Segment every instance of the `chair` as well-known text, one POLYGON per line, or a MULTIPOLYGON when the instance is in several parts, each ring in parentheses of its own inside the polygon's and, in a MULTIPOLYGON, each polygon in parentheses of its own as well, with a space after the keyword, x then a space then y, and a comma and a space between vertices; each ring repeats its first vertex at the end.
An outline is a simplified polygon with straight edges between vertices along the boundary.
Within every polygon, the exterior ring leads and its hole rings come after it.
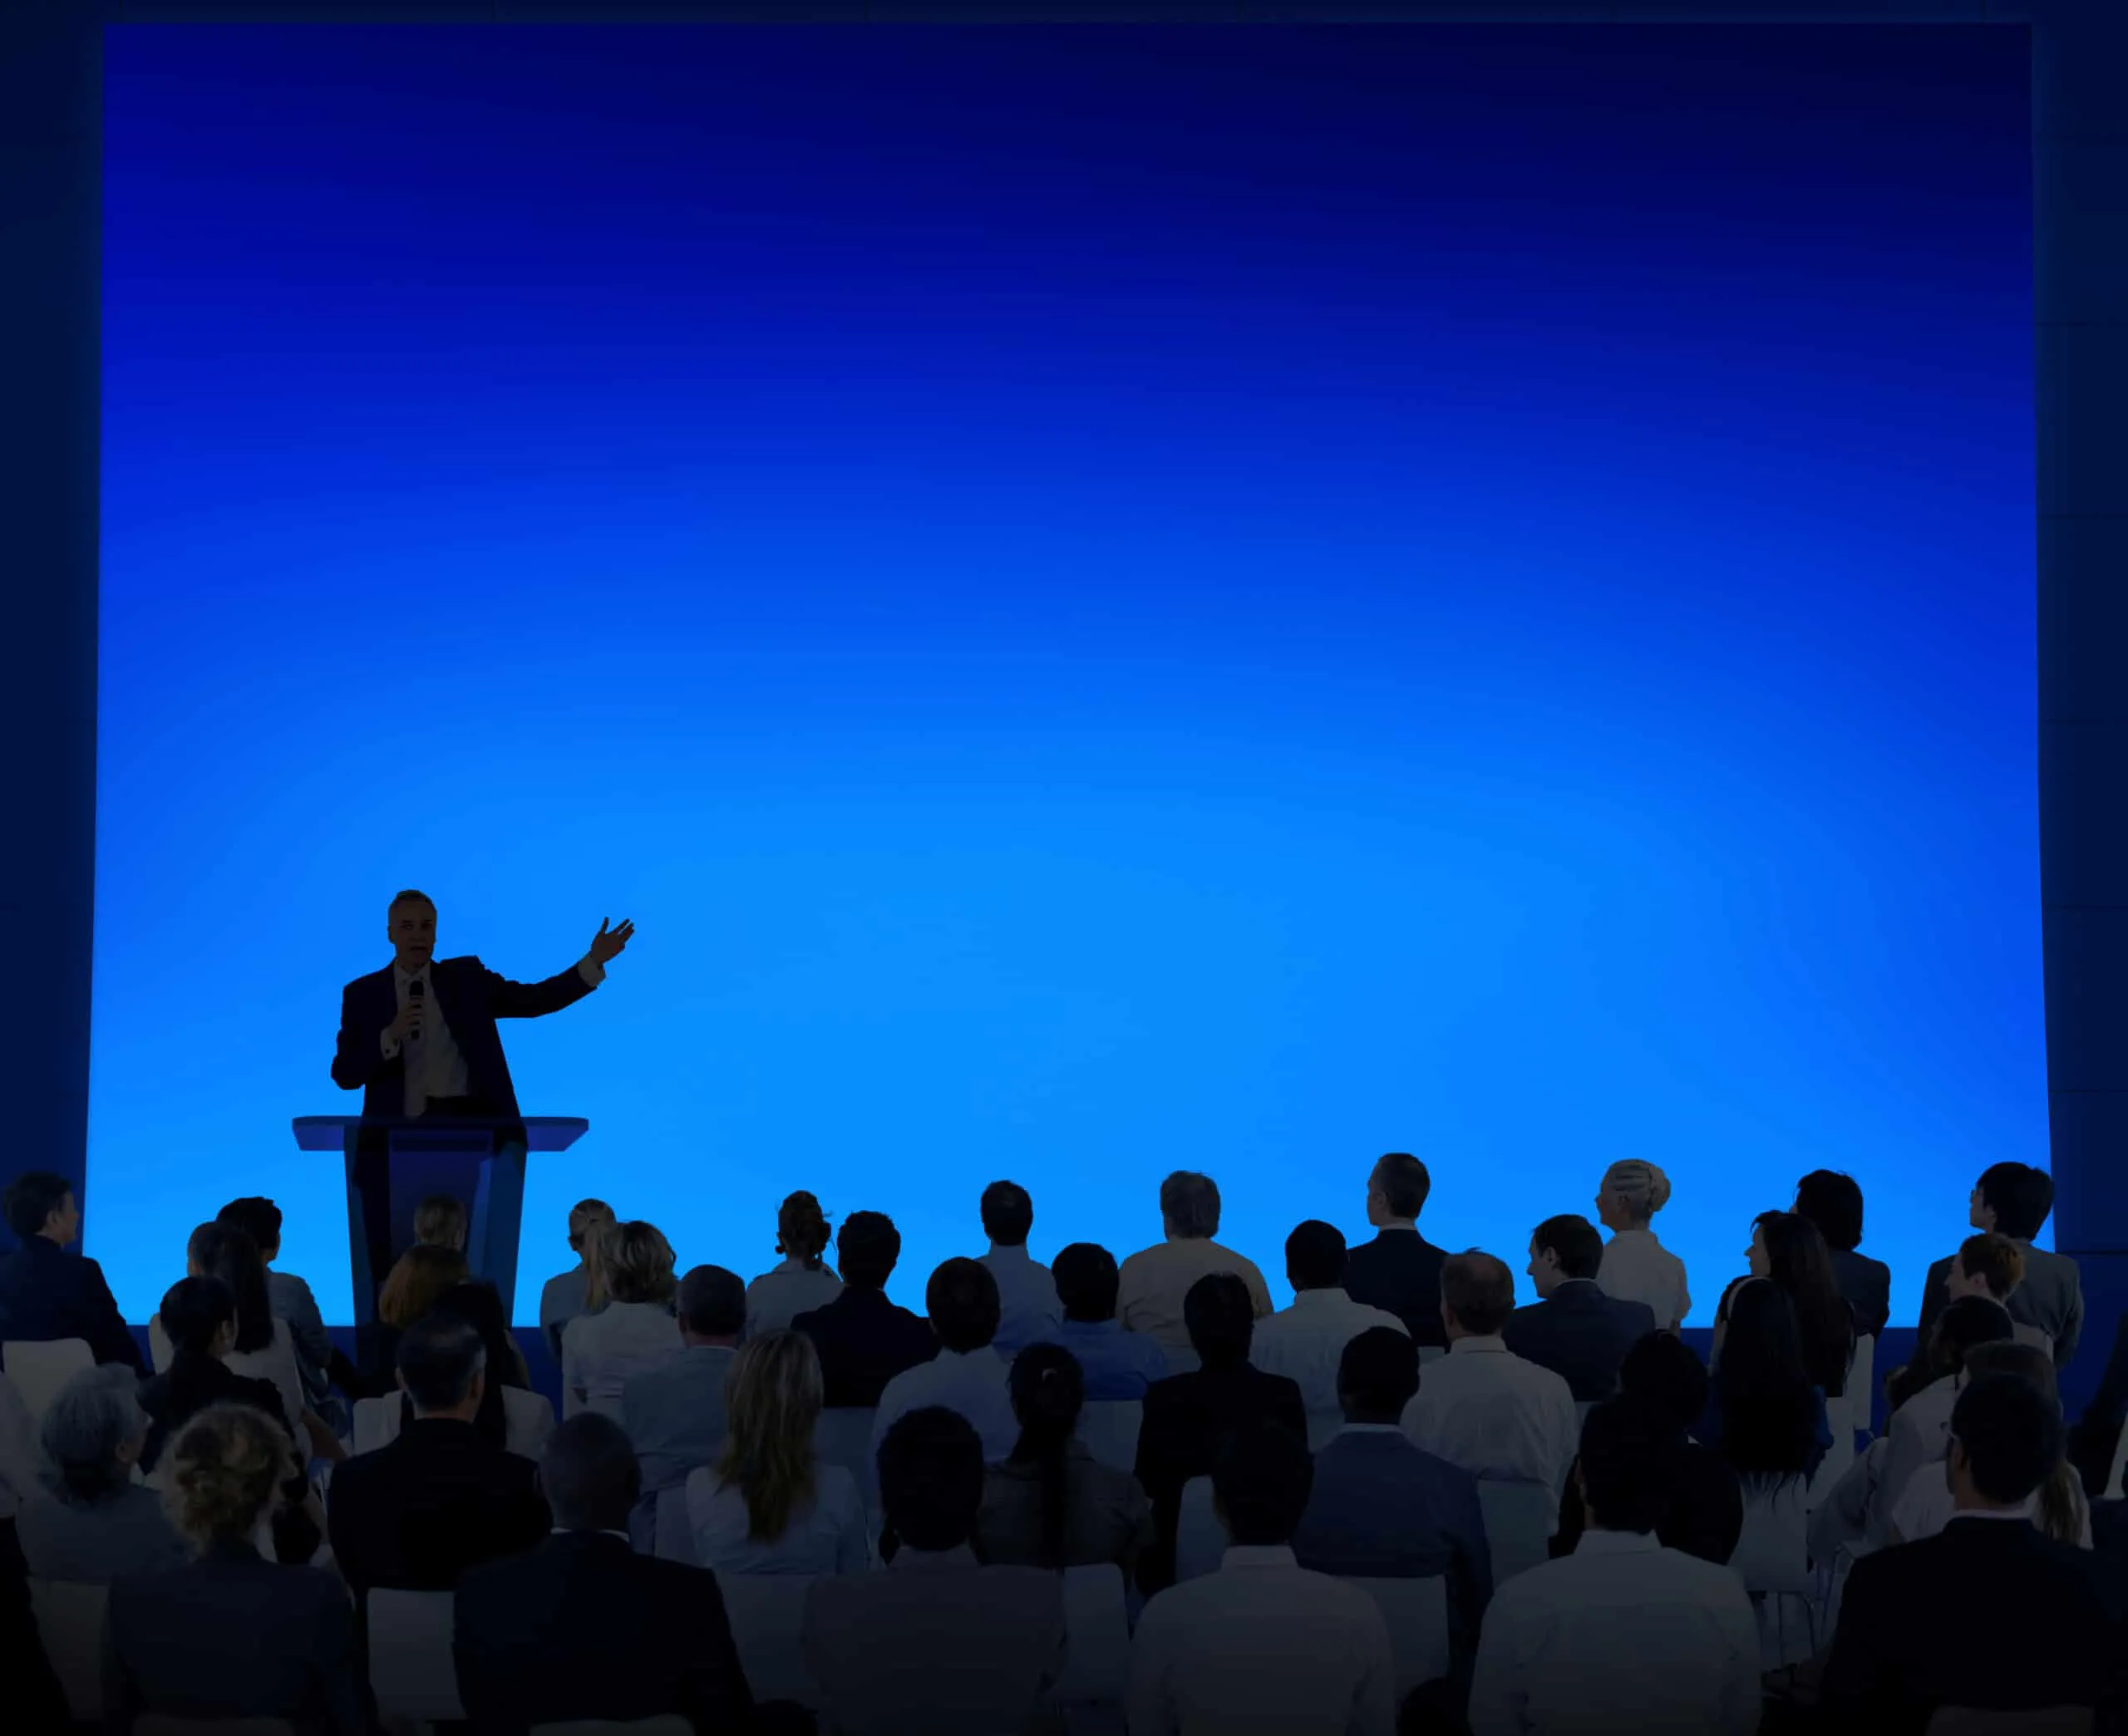
POLYGON ((1477 1488, 1490 1549, 1494 1588, 1549 1559, 1549 1542, 1558 1522, 1557 1496, 1549 1486, 1534 1481, 1480 1478, 1477 1488))
POLYGON ((1077 1425, 1078 1438, 1096 1463, 1127 1473, 1134 1470, 1143 1408, 1140 1399, 1091 1401, 1082 1406, 1077 1425))
POLYGON ((102 1715, 101 1649, 108 1598, 107 1586, 31 1578, 27 1581, 42 1645, 55 1675, 58 1677, 73 1720, 78 1723, 99 1721, 102 1715))
POLYGON ((755 1702, 787 1699, 817 1710, 825 1707, 825 1697, 811 1675, 802 1650, 801 1633, 807 1597, 814 1575, 746 1574, 718 1571, 716 1576, 737 1652, 755 1702))
POLYGON ((0 1362, 23 1400, 33 1424, 41 1427, 44 1414, 60 1388, 76 1373, 95 1366, 94 1353, 86 1340, 77 1338, 52 1340, 12 1340, 0 1347, 0 1362))
POLYGON ((2096 1723, 2092 1708, 2064 1707, 2017 1711, 1988 1710, 1941 1706, 1932 1715, 1925 1728, 1925 1736, 2090 1736, 2096 1723))
POLYGON ((460 1701, 453 1650, 454 1593, 447 1591, 372 1589, 367 1594, 369 1670, 378 1710, 387 1715, 427 1722, 461 1721, 466 1717, 460 1701))
POLYGON ((1062 1575, 1066 1635, 1066 1668, 1052 1694, 1058 1702, 1074 1704, 1097 1704, 1121 1705, 1127 1689, 1130 1638, 1128 1626, 1124 1581, 1121 1569, 1112 1563, 1066 1568, 1062 1575))
POLYGON ((1446 1577, 1437 1575, 1421 1578, 1354 1577, 1347 1581, 1367 1593, 1380 1606, 1392 1637, 1398 1700, 1420 1684, 1449 1676, 1452 1665, 1446 1577))
POLYGON ((693 1727, 687 1717, 674 1713, 643 1719, 626 1721, 594 1719, 544 1724, 530 1727, 529 1736, 693 1736, 693 1727))
POLYGON ((1214 1507, 1212 1482, 1208 1476, 1189 1478, 1181 1492, 1175 1549, 1175 1577, 1176 1584, 1214 1572, 1219 1568, 1228 1542, 1225 1530, 1214 1507))
POLYGON ((1789 1478, 1774 1486, 1746 1489, 1742 1530, 1729 1564, 1741 1579, 1758 1615, 1763 1669, 1769 1672, 1803 1662, 1817 1651, 1817 1625, 1807 1540, 1809 1522, 1805 1487, 1800 1479, 1789 1478))
POLYGON ((815 1453, 823 1462, 840 1465, 850 1471, 855 1479, 869 1513, 877 1515, 880 1510, 877 1465, 872 1449, 871 1437, 876 1419, 876 1407, 822 1409, 816 1421, 814 1434, 815 1453))
POLYGON ((380 1449, 397 1435, 399 1403, 397 1398, 372 1397, 357 1399, 352 1407, 351 1429, 351 1451, 357 1455, 380 1449))

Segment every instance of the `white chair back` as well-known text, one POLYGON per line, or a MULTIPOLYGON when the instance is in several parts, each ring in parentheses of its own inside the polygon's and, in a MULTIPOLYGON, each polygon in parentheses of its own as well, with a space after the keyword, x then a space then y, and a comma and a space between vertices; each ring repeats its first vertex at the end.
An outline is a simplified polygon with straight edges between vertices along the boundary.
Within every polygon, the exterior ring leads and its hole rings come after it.
MULTIPOLYGON (((503 1389, 506 1452, 537 1463, 555 1428, 552 1403, 543 1394, 510 1386, 503 1389)), ((352 1411, 351 1452, 358 1454, 382 1448, 397 1438, 405 1420, 405 1408, 398 1394, 357 1400, 352 1411)))
POLYGON ((1549 1542, 1557 1525, 1557 1497, 1547 1485, 1533 1481, 1480 1478, 1477 1487, 1490 1554, 1494 1588, 1549 1559, 1549 1542))
POLYGON ((49 1341, 12 1340, 0 1347, 0 1364, 17 1389, 34 1424, 41 1427, 44 1414, 61 1387, 76 1374, 96 1365, 93 1352, 85 1340, 71 1338, 49 1341))
POLYGON ((655 1497, 654 1535, 652 1552, 658 1557, 697 1566, 692 1532, 687 1509, 685 1484, 677 1484, 659 1491, 655 1497))
POLYGON ((880 1509, 877 1464, 871 1449, 871 1437, 876 1418, 876 1407, 824 1409, 817 1418, 814 1434, 814 1449, 820 1461, 842 1466, 853 1474, 869 1513, 876 1514, 880 1509))
POLYGON ((372 1588, 367 1594, 369 1664, 372 1684, 379 1711, 387 1716, 429 1722, 463 1720, 466 1717, 459 1699, 453 1649, 453 1592, 372 1588))
POLYGON ((379 1449, 397 1435, 399 1399, 395 1396, 365 1398, 356 1401, 352 1411, 351 1451, 357 1455, 379 1449))
POLYGON ((34 1615, 44 1652, 62 1688, 72 1719, 77 1723, 101 1721, 103 1711, 101 1660, 108 1594, 106 1586, 30 1578, 28 1583, 34 1615))
POLYGON ((1874 1414, 1876 1395, 1874 1370, 1874 1335, 1858 1335, 1848 1377, 1847 1394, 1850 1426, 1856 1434, 1867 1437, 1874 1434, 1874 1414))
POLYGON ((801 1634, 807 1596, 815 1576, 736 1573, 719 1570, 716 1576, 735 1645, 755 1702, 788 1699, 818 1710, 825 1704, 803 1655, 801 1634))
POLYGON ((1760 1626, 1762 1668, 1770 1672, 1805 1661, 1818 1651, 1817 1591, 1809 1562, 1807 1489, 1799 1479, 1790 1478, 1772 1488, 1746 1489, 1742 1530, 1729 1564, 1750 1592, 1760 1626))
POLYGON ((592 1719, 544 1724, 531 1726, 528 1736, 693 1736, 693 1726, 687 1717, 674 1713, 643 1719, 628 1721, 592 1719))
POLYGON ((1091 1401, 1082 1406, 1077 1425, 1078 1438, 1097 1463, 1126 1473, 1134 1471, 1143 1407, 1140 1399, 1091 1401))
POLYGON ((1053 1692, 1056 1700, 1070 1705, 1122 1705, 1127 1689, 1130 1641, 1123 1576, 1114 1563, 1067 1568, 1062 1573, 1066 1634, 1066 1668, 1053 1692))
POLYGON ((1348 1581, 1372 1597, 1382 1611, 1392 1638, 1398 1700, 1420 1684, 1449 1676, 1451 1666, 1446 1581, 1442 1575, 1421 1578, 1353 1578, 1348 1581))
POLYGON ((1216 1571, 1219 1568, 1228 1542, 1226 1532, 1214 1510, 1211 1478, 1200 1476, 1188 1479, 1181 1492, 1175 1549, 1175 1582, 1180 1583, 1216 1571))

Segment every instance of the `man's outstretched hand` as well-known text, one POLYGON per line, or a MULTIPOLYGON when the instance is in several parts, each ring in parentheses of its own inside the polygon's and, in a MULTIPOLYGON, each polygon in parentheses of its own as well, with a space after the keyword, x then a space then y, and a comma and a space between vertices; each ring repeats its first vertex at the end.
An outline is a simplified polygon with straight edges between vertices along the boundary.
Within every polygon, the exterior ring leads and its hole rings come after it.
POLYGON ((618 927, 609 930, 608 924, 609 919, 602 919, 601 926, 590 944, 588 955, 594 963, 602 966, 623 951, 633 932, 633 920, 625 919, 618 927))

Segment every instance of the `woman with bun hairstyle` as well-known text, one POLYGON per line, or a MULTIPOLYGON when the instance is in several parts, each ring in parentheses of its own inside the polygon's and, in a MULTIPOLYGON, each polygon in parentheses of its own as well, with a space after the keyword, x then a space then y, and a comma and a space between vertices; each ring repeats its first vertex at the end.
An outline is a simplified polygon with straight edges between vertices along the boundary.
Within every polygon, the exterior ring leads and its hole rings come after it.
POLYGON ((1643 1301, 1650 1307, 1658 1328, 1675 1332, 1682 1324, 1691 1306, 1685 1266, 1681 1259, 1662 1246, 1649 1227, 1653 1217, 1667 1202, 1671 1187, 1662 1169, 1642 1160, 1623 1160, 1612 1164, 1605 1173, 1595 1202, 1601 1222, 1613 1233, 1606 1246, 1597 1278, 1598 1287, 1614 1299, 1643 1301))
POLYGON ((788 1327, 798 1315, 825 1306, 841 1293, 842 1281, 822 1259, 830 1237, 826 1217, 815 1194, 800 1189, 785 1198, 778 1211, 776 1252, 784 1257, 778 1265, 754 1279, 748 1286, 746 1331, 749 1337, 788 1327))

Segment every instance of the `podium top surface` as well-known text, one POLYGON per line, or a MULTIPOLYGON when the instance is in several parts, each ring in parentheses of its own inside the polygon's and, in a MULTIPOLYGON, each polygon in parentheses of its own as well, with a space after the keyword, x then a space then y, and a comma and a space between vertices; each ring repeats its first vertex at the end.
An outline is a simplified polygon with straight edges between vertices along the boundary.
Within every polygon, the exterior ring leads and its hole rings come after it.
POLYGON ((308 1116, 294 1118, 292 1125, 297 1144, 302 1150, 343 1152, 348 1129, 370 1128, 388 1134, 400 1132, 442 1134, 504 1126, 523 1127, 529 1152, 564 1151, 589 1129, 588 1119, 572 1117, 530 1116, 489 1118, 366 1118, 359 1116, 308 1116))

